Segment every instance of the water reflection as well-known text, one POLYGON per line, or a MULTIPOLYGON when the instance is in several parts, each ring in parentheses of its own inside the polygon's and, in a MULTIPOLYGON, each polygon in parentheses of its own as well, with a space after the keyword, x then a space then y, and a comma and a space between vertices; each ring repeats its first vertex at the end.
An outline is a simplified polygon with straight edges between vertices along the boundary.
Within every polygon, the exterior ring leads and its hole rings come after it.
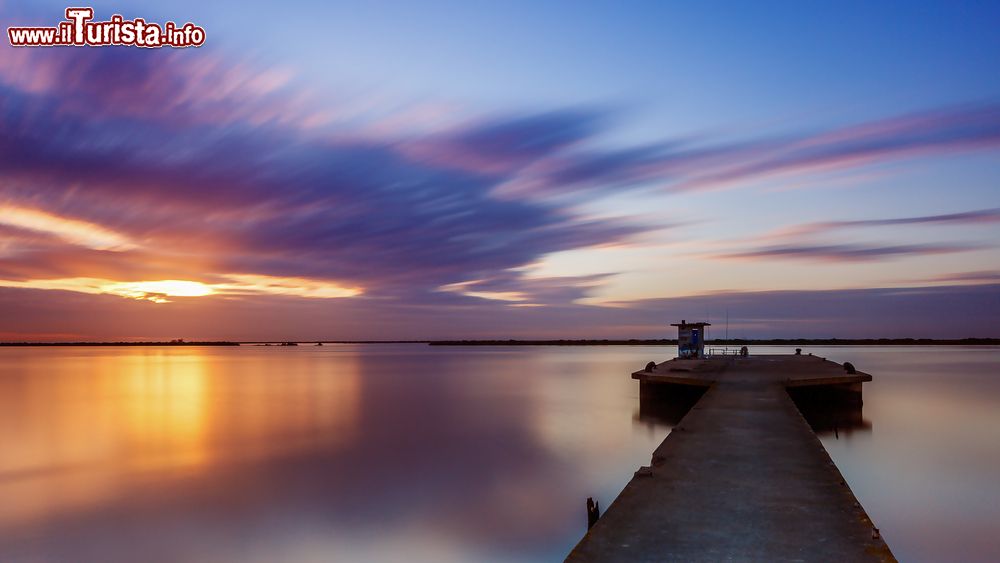
MULTIPOLYGON (((115 428, 122 433, 122 446, 132 470, 139 471, 194 467, 204 464, 209 453, 207 443, 208 392, 204 362, 199 355, 185 355, 167 363, 144 357, 133 369, 116 377, 107 372, 100 383, 105 387, 102 396, 115 396, 119 398, 104 422, 115 421, 115 428), (115 411, 121 408, 124 412, 120 418, 115 411)), ((95 429, 97 434, 108 435, 101 429, 95 429)))
POLYGON ((622 378, 636 351, 608 355, 591 352, 480 350, 470 354, 417 346, 324 348, 0 350, 0 440, 0 560, 148 561, 207 560, 541 560, 560 559, 583 533, 583 499, 593 495, 608 503, 666 433, 666 428, 634 429, 628 415, 637 396, 630 380, 622 378))
MULTIPOLYGON (((863 416, 863 403, 852 393, 842 393, 838 389, 825 386, 792 388, 787 390, 798 409, 814 432, 821 436, 832 436, 838 440, 841 435, 848 436, 857 431, 868 432, 872 431, 872 423, 863 416)), ((650 387, 649 391, 640 397, 638 410, 634 413, 634 420, 644 423, 676 426, 705 393, 706 388, 692 386, 661 383, 650 387)))
POLYGON ((842 436, 848 437, 857 432, 872 432, 872 423, 863 416, 863 402, 853 393, 842 393, 835 386, 794 387, 787 390, 799 411, 815 433, 821 437, 828 436, 838 439, 842 436))
POLYGON ((706 392, 707 388, 692 386, 661 383, 654 385, 650 385, 648 391, 640 396, 639 407, 634 416, 636 420, 646 423, 676 426, 681 420, 706 392))
MULTIPOLYGON (((607 507, 638 466, 643 464, 690 404, 680 401, 665 409, 642 400, 629 374, 651 358, 667 358, 672 350, 610 347, 448 348, 402 345, 215 349, 0 349, 0 561, 525 561, 561 560, 586 529, 584 502, 590 495, 607 507)), ((875 381, 865 385, 864 415, 859 406, 806 416, 901 561, 988 560, 1000 547, 991 527, 1000 517, 1000 492, 994 482, 1000 467, 999 349, 930 351, 844 348, 808 350, 874 373, 875 381)))

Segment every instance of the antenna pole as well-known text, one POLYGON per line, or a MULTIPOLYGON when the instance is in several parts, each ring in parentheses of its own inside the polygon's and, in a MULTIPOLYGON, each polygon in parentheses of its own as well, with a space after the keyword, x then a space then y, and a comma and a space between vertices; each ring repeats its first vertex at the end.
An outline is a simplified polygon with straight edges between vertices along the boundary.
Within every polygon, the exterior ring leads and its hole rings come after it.
POLYGON ((726 313, 726 338, 725 336, 726 343, 727 348, 729 344, 728 339, 729 341, 729 313, 727 308, 726 313))

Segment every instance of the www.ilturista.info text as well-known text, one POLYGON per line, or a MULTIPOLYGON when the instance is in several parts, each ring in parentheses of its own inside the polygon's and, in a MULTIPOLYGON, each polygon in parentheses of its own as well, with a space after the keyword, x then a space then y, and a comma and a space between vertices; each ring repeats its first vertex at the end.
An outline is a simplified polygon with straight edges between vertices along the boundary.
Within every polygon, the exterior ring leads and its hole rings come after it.
POLYGON ((94 46, 125 45, 151 48, 164 47, 198 47, 204 44, 206 37, 205 29, 189 22, 181 26, 169 21, 162 25, 139 18, 125 20, 121 15, 115 14, 107 21, 93 21, 94 11, 89 7, 72 7, 65 10, 66 21, 59 22, 56 27, 7 27, 10 44, 15 47, 28 46, 94 46))

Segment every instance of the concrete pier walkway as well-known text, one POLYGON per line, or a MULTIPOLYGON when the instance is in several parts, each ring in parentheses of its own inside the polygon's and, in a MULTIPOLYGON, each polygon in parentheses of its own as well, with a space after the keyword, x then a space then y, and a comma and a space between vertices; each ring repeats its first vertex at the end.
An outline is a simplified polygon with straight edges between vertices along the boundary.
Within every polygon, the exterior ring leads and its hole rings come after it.
POLYGON ((703 360, 674 360, 658 365, 655 370, 634 373, 644 398, 678 388, 703 387, 708 389, 653 454, 650 466, 639 469, 623 491, 569 555, 567 561, 894 561, 892 554, 820 442, 791 399, 786 387, 823 387, 842 398, 860 401, 861 384, 872 379, 865 373, 847 374, 843 366, 816 357, 787 355, 703 360))

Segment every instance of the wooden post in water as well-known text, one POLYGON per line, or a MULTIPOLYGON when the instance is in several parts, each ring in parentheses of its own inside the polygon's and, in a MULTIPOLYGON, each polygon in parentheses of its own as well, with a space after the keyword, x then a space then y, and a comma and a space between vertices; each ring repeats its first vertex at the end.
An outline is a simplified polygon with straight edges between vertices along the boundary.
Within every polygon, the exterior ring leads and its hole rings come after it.
POLYGON ((594 526, 600 517, 600 513, 599 502, 595 502, 592 497, 588 497, 586 505, 587 509, 588 530, 594 526))

